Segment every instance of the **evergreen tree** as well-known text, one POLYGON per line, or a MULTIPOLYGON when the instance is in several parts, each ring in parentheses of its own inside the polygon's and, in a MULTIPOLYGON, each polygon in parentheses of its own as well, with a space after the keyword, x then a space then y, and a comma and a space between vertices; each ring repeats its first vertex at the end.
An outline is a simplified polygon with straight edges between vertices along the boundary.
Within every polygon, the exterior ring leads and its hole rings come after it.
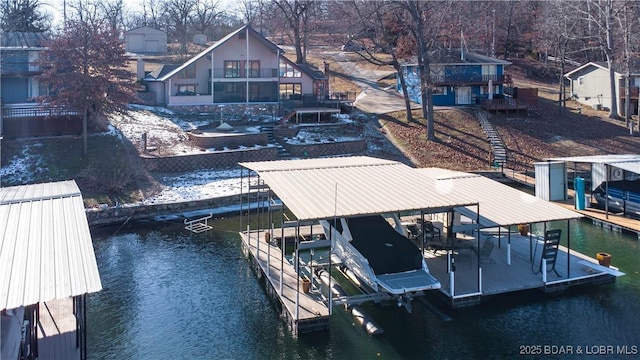
POLYGON ((4 32, 42 32, 47 31, 50 26, 50 21, 49 17, 40 11, 41 3, 37 0, 1 0, 0 5, 0 29, 4 32))

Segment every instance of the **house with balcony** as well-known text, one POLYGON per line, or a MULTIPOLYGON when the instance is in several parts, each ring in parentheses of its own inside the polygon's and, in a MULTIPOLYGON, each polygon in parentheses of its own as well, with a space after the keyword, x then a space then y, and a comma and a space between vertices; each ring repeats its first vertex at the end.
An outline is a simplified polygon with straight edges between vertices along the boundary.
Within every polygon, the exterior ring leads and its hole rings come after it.
MULTIPOLYGON (((605 62, 589 62, 564 75, 570 82, 571 97, 576 101, 582 104, 598 109, 610 109, 612 105, 612 101, 617 101, 619 115, 625 116, 626 74, 622 71, 614 71, 614 80, 616 84, 616 94, 612 97, 610 89, 610 76, 608 66, 605 62)), ((630 75, 630 115, 638 115, 638 105, 640 81, 640 72, 634 70, 630 75)))
POLYGON ((208 105, 234 103, 269 103, 278 101, 278 78, 279 60, 282 49, 261 35, 249 26, 244 26, 221 39, 200 53, 180 65, 166 65, 145 76, 143 81, 148 92, 154 93, 154 102, 159 105, 176 106, 208 105))
POLYGON ((12 104, 21 104, 29 102, 33 102, 33 99, 46 91, 46 88, 42 87, 37 76, 41 74, 40 68, 35 63, 44 47, 47 38, 44 33, 32 32, 25 33, 21 32, 5 32, 0 34, 0 85, 1 83, 0 95, 3 105, 12 104))
POLYGON ((167 64, 144 76, 142 80, 147 92, 151 93, 152 102, 157 105, 174 106, 200 106, 230 104, 258 105, 263 104, 277 104, 282 99, 296 100, 307 96, 322 98, 327 94, 328 80, 324 74, 306 65, 296 64, 283 56, 284 50, 247 25, 226 36, 182 64, 167 64))
POLYGON ((279 80, 280 100, 284 101, 289 100, 306 100, 306 102, 317 102, 327 97, 328 93, 328 78, 324 73, 306 64, 297 64, 285 57, 281 55, 280 63, 279 80))
MULTIPOLYGON (((511 64, 507 61, 467 51, 453 51, 440 49, 432 53, 430 57, 430 81, 433 87, 433 94, 432 98, 433 104, 439 106, 476 104, 485 99, 498 99, 503 97, 505 80, 504 67, 511 64)), ((402 70, 407 86, 407 91, 411 100, 417 103, 421 103, 421 85, 418 65, 415 60, 402 64, 402 70)), ((399 93, 403 91, 398 76, 397 81, 397 89, 399 93)))

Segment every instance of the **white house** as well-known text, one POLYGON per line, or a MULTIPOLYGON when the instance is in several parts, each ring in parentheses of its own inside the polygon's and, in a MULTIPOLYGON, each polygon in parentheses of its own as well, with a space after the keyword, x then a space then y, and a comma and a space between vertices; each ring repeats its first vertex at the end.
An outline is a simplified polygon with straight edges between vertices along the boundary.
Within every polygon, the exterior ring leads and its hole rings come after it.
POLYGON ((327 80, 323 74, 306 66, 294 64, 282 56, 283 50, 249 26, 244 26, 229 34, 181 65, 166 65, 146 75, 143 80, 148 92, 152 93, 155 104, 171 106, 182 106, 243 103, 278 103, 281 95, 285 98, 295 98, 299 95, 311 94, 323 98, 327 90, 327 80))
POLYGON ((165 32, 146 26, 127 31, 124 35, 125 43, 125 48, 127 52, 145 54, 161 54, 167 52, 167 35, 165 32))
MULTIPOLYGON (((570 80, 571 97, 578 102, 592 107, 598 109, 610 109, 612 105, 612 101, 617 101, 618 113, 623 116, 625 112, 625 75, 619 72, 614 72, 614 78, 617 85, 615 89, 616 93, 612 98, 610 88, 610 80, 608 67, 606 63, 600 62, 589 62, 564 75, 570 80)), ((632 72, 630 77, 631 81, 630 93, 631 95, 631 114, 638 114, 638 89, 640 85, 640 73, 632 72)))

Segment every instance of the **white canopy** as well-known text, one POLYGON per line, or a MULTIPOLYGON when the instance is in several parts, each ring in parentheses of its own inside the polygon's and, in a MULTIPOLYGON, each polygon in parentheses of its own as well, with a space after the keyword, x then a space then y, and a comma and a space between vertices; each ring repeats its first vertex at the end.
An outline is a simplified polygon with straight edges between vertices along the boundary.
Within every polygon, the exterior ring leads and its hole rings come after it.
POLYGON ((579 218, 580 214, 478 175, 441 169, 415 169, 398 162, 367 157, 334 158, 244 163, 239 164, 256 172, 299 220, 326 219, 334 216, 343 217, 414 210, 422 210, 434 212, 455 208, 466 216, 474 219, 478 208, 481 216, 480 227, 493 227, 499 225, 507 225, 579 218))
POLYGON ((10 309, 46 301, 80 295, 98 291, 102 288, 83 202, 79 189, 74 181, 59 182, 0 188, 0 309, 10 309))

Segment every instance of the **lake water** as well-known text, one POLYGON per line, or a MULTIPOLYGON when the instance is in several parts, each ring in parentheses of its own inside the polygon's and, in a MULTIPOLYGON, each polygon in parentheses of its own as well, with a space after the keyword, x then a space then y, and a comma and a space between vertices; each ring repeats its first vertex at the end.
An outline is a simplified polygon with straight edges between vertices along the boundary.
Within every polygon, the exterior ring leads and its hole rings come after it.
POLYGON ((93 231, 95 250, 104 290, 88 297, 88 354, 91 359, 438 359, 590 358, 622 359, 638 357, 640 353, 640 244, 635 236, 607 231, 585 222, 572 221, 572 248, 593 257, 602 251, 612 254, 612 264, 627 274, 612 284, 549 295, 533 291, 499 297, 477 307, 455 310, 439 306, 435 299, 427 298, 452 318, 449 322, 419 301, 413 301, 413 311, 410 315, 403 308, 366 305, 367 309, 386 333, 378 337, 368 336, 341 307, 335 307, 329 331, 293 338, 278 315, 275 304, 269 299, 242 253, 238 234, 239 220, 233 217, 209 222, 215 229, 201 234, 192 234, 184 230, 182 223, 133 223, 121 228, 103 227, 93 231), (519 356, 534 352, 543 356, 519 356))

